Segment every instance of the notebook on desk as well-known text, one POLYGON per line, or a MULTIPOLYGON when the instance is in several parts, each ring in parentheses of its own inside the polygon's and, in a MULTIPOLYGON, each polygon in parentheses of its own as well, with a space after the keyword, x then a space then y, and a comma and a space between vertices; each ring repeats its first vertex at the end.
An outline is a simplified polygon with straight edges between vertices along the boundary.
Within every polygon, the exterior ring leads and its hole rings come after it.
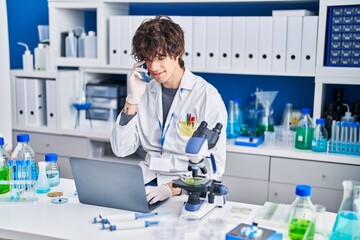
POLYGON ((81 203, 112 208, 120 209, 138 212, 150 212, 166 201, 167 200, 150 205, 147 202, 143 177, 141 167, 138 165, 129 164, 99 160, 79 158, 70 158, 70 163, 78 196, 81 203))

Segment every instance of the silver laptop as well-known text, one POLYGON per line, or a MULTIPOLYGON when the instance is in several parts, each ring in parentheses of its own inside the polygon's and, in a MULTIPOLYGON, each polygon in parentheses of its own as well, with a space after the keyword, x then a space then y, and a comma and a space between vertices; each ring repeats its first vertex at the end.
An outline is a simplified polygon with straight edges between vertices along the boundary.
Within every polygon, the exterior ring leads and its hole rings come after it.
POLYGON ((79 158, 70 158, 70 163, 80 203, 119 209, 140 212, 150 212, 166 201, 161 201, 150 206, 147 202, 142 171, 139 165, 128 164, 116 162, 112 162, 103 160, 99 160, 79 158))

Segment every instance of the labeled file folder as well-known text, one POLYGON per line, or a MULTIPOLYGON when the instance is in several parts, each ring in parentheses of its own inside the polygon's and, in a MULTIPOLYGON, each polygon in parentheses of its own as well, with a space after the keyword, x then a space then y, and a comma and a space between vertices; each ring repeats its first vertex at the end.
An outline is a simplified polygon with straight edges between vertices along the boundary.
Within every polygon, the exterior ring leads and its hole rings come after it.
POLYGON ((28 121, 27 116, 27 106, 26 102, 27 100, 27 96, 26 79, 24 78, 15 78, 15 82, 16 102, 16 118, 17 124, 22 125, 27 125, 28 121))
POLYGON ((287 37, 287 17, 284 17, 280 16, 278 17, 273 17, 273 40, 272 61, 272 71, 275 72, 285 72, 286 59, 287 37))
POLYGON ((230 70, 231 66, 231 58, 232 38, 232 18, 230 17, 220 17, 219 20, 219 69, 224 70, 230 70))
POLYGON ((183 59, 187 68, 192 68, 193 66, 193 17, 191 16, 181 16, 180 19, 180 25, 182 28, 184 32, 185 46, 185 52, 184 54, 183 59))
POLYGON ((236 71, 243 71, 245 67, 245 17, 241 17, 235 16, 237 17, 232 17, 232 38, 231 43, 232 41, 231 56, 231 70, 236 71))
POLYGON ((206 43, 206 17, 201 16, 197 16, 193 18, 194 22, 193 37, 194 37, 193 42, 193 68, 196 70, 201 69, 205 69, 205 63, 206 43))
POLYGON ((206 18, 206 55, 205 59, 206 65, 206 69, 211 70, 218 70, 219 60, 219 17, 215 17, 211 16, 206 18))
POLYGON ((121 62, 122 48, 121 44, 122 40, 122 37, 124 33, 122 28, 121 27, 121 16, 110 16, 109 19, 109 64, 113 66, 121 66, 121 62))
POLYGON ((300 72, 301 62, 301 57, 302 35, 302 27, 303 17, 297 16, 290 16, 289 18, 288 16, 287 36, 287 40, 286 61, 286 72, 300 72))
POLYGON ((258 70, 258 58, 259 36, 259 17, 246 17, 245 20, 245 71, 253 72, 258 70))
POLYGON ((46 112, 45 99, 45 82, 44 80, 34 79, 27 79, 26 87, 27 91, 27 112, 28 124, 30 125, 34 125, 38 126, 47 124, 46 123, 46 117, 45 110, 46 112))
POLYGON ((56 90, 56 81, 54 80, 46 80, 46 118, 47 126, 52 128, 56 128, 57 124, 57 115, 56 106, 57 102, 56 99, 57 95, 56 90))
POLYGON ((317 38, 318 30, 317 32, 318 26, 318 16, 305 16, 303 19, 302 43, 301 58, 301 72, 306 73, 314 73, 315 71, 316 60, 317 38))
POLYGON ((258 71, 263 72, 271 72, 272 43, 273 33, 273 18, 271 17, 260 17, 259 22, 259 50, 258 71))

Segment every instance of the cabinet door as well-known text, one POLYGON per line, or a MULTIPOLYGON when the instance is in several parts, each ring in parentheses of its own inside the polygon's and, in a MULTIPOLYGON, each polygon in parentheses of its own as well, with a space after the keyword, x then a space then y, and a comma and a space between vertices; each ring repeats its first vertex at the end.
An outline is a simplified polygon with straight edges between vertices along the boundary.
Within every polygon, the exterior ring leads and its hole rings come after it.
MULTIPOLYGON (((337 212, 340 206, 342 198, 342 191, 338 190, 328 189, 316 187, 312 187, 312 194, 311 199, 314 204, 320 204, 325 206, 327 211, 337 212)), ((290 204, 295 200, 295 191, 296 185, 277 183, 269 183, 269 192, 268 199, 270 202, 290 204)))
POLYGON ((342 182, 345 180, 355 180, 360 181, 360 166, 343 164, 309 161, 293 159, 279 158, 271 158, 271 166, 270 181, 272 182, 287 183, 296 185, 297 184, 306 184, 310 185, 314 187, 319 187, 339 190, 343 190, 342 182))
POLYGON ((241 177, 269 181, 269 170, 270 158, 266 156, 261 156, 246 154, 227 152, 227 157, 225 171, 225 176, 241 177))
POLYGON ((244 178, 233 177, 229 176, 223 176, 223 184, 229 189, 229 193, 226 197, 227 200, 245 203, 263 205, 267 200, 268 186, 268 182, 266 181, 253 180, 244 178))

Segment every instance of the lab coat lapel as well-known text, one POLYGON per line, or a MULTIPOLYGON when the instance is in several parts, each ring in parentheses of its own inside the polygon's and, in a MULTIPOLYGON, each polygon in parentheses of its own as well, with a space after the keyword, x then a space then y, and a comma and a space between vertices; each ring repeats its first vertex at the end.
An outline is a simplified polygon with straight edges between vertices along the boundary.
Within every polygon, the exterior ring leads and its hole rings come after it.
POLYGON ((154 95, 154 106, 158 120, 161 131, 163 130, 164 123, 163 125, 162 120, 163 113, 162 102, 162 95, 161 86, 159 83, 155 83, 157 84, 154 84, 151 90, 151 91, 154 95))

